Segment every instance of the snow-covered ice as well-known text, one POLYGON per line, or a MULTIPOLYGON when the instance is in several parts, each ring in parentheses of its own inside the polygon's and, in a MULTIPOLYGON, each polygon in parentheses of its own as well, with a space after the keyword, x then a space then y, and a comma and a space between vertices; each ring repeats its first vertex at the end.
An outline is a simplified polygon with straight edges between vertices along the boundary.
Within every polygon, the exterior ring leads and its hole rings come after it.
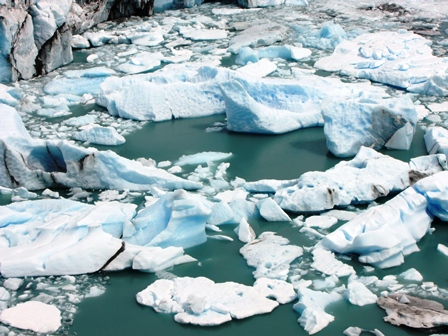
POLYGON ((329 313, 325 312, 325 308, 331 304, 343 300, 343 296, 336 292, 326 293, 328 292, 315 291, 307 288, 301 287, 298 291, 299 302, 294 305, 294 309, 301 315, 297 322, 311 335, 320 331, 324 328, 331 322, 334 320, 334 316, 330 315, 329 313))
POLYGON ((97 125, 90 125, 85 127, 80 131, 74 134, 73 138, 79 141, 82 141, 94 144, 103 145, 113 146, 122 144, 126 141, 124 137, 117 132, 115 128, 111 127, 105 127, 97 125))
POLYGON ((375 149, 379 149, 383 147, 405 150, 409 149, 411 145, 418 117, 417 112, 412 101, 409 96, 405 96, 397 98, 380 99, 366 95, 362 95, 359 97, 341 101, 333 100, 324 104, 322 110, 327 147, 331 153, 339 157, 346 157, 356 155, 362 146, 370 147, 375 149))
POLYGON ((263 232, 258 238, 247 244, 240 249, 240 252, 246 260, 249 266, 255 267, 256 269, 253 273, 256 279, 264 277, 274 279, 286 280, 290 266, 291 261, 292 262, 303 254, 303 250, 301 247, 293 245, 289 245, 289 240, 283 237, 278 236, 271 232, 263 232))
POLYGON ((424 136, 425 143, 427 151, 430 154, 440 153, 445 155, 448 159, 448 129, 441 127, 431 127, 427 129, 427 130, 424 136))
POLYGON ((431 41, 417 34, 403 30, 395 32, 389 31, 363 34, 352 40, 345 40, 336 46, 333 55, 318 60, 314 66, 327 71, 339 71, 344 75, 366 78, 371 80, 396 86, 412 92, 430 95, 448 96, 447 77, 448 63, 445 58, 440 58, 432 55, 431 41))
POLYGON ((385 196, 394 191, 401 191, 408 187, 415 178, 426 176, 445 169, 446 165, 445 158, 438 156, 427 156, 414 159, 408 164, 366 147, 362 147, 353 160, 340 162, 332 168, 324 172, 307 172, 300 177, 296 185, 277 190, 274 199, 283 209, 294 211, 320 211, 332 208, 336 206, 346 206, 353 203, 364 203, 372 201, 381 196, 385 196))
POLYGON ((167 193, 161 197, 158 201, 139 212, 133 221, 135 227, 123 233, 123 240, 132 244, 163 247, 174 246, 182 247, 186 248, 204 243, 206 240, 205 228, 207 220, 211 213, 211 203, 199 195, 195 195, 182 190, 175 190, 177 191, 167 193))
MULTIPOLYGON (((252 287, 232 282, 216 283, 209 279, 202 277, 195 278, 185 277, 177 277, 172 280, 164 279, 157 280, 136 295, 137 302, 144 305, 153 307, 156 312, 174 314, 175 322, 205 326, 219 325, 234 319, 242 319, 254 315, 268 313, 278 306, 277 302, 266 298, 265 295, 271 297, 273 292, 266 292, 260 283, 261 293, 257 291, 257 287, 252 287)), ((280 293, 285 291, 280 288, 280 293)), ((280 295, 280 300, 284 297, 280 295)))
POLYGON ((387 268, 399 265, 404 262, 404 256, 420 250, 416 243, 429 231, 432 217, 426 210, 427 204, 425 197, 410 187, 389 201, 382 205, 372 207, 323 238, 321 243, 324 248, 340 253, 355 253, 360 255, 358 260, 382 268, 387 268))
POLYGON ((20 329, 29 330, 39 333, 52 333, 57 331, 61 325, 61 313, 57 307, 36 301, 28 301, 26 302, 17 304, 16 306, 3 310, 0 314, 0 322, 20 329))
POLYGON ((419 181, 413 187, 417 192, 423 195, 426 199, 428 203, 427 207, 427 211, 445 221, 448 221, 448 171, 444 171, 435 174, 419 181))
POLYGON ((354 305, 363 306, 368 304, 372 304, 376 303, 377 299, 378 299, 376 295, 371 292, 363 283, 355 280, 353 280, 348 282, 346 296, 349 302, 354 305))

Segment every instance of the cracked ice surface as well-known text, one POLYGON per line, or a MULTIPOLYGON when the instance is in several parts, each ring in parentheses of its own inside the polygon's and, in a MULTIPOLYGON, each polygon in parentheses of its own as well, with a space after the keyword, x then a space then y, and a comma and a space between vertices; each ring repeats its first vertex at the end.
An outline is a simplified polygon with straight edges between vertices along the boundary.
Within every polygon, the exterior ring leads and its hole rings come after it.
MULTIPOLYGON (((266 298, 266 296, 272 297, 272 291, 265 292, 261 283, 252 287, 232 282, 216 283, 209 279, 202 277, 195 278, 185 277, 179 277, 172 280, 164 279, 158 280, 136 295, 136 300, 141 304, 153 307, 157 312, 174 314, 175 321, 180 323, 207 326, 219 325, 233 319, 242 319, 253 315, 269 313, 279 305, 276 301, 266 298), (260 292, 256 289, 260 287, 260 292)), ((273 290, 280 295, 284 290, 281 286, 273 290)), ((285 301, 289 302, 295 298, 293 294, 285 301)))

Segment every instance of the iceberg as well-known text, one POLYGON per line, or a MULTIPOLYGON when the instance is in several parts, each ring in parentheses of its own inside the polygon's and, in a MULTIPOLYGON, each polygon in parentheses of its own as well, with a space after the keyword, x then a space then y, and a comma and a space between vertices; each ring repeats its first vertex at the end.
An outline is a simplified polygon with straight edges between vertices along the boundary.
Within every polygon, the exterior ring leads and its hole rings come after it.
POLYGON ((184 155, 179 158, 179 160, 175 162, 175 165, 182 166, 187 165, 191 165, 206 164, 210 162, 226 160, 232 156, 232 153, 216 152, 200 152, 202 153, 198 153, 190 155, 184 155))
POLYGON ((202 183, 183 179, 158 168, 143 166, 140 162, 126 159, 110 151, 99 151, 93 148, 83 148, 66 141, 33 139, 26 130, 19 115, 15 109, 9 106, 0 104, 0 109, 3 120, 0 126, 0 147, 3 155, 0 159, 0 186, 11 188, 22 186, 30 190, 42 189, 56 187, 79 187, 87 189, 147 190, 155 185, 172 190, 180 188, 185 189, 198 189, 202 187, 202 183))
POLYGON ((283 5, 290 6, 306 6, 310 3, 306 0, 238 0, 238 4, 239 4, 244 7, 250 8, 259 7, 264 7, 279 6, 283 5))
POLYGON ((333 252, 325 249, 318 243, 312 251, 313 259, 313 263, 311 264, 311 268, 326 275, 331 276, 344 277, 352 275, 356 273, 353 267, 337 259, 333 252))
MULTIPOLYGON (((269 46, 277 42, 283 41, 286 37, 287 29, 284 25, 277 24, 272 22, 262 24, 253 26, 246 29, 234 37, 230 39, 229 46, 228 50, 234 54, 238 54, 242 47, 249 47, 269 46), (264 38, 260 38, 261 35, 264 38)), ((245 0, 238 0, 243 1, 245 0)))
POLYGON ((291 302, 297 298, 297 295, 292 285, 285 281, 276 279, 260 278, 255 281, 253 286, 257 291, 265 297, 274 299, 281 304, 285 304, 291 302))
POLYGON ((448 221, 448 171, 443 171, 430 176, 423 179, 414 184, 413 187, 416 191, 424 196, 428 202, 427 209, 431 214, 443 220, 444 221, 448 221))
POLYGON ((321 243, 324 248, 339 253, 355 253, 359 255, 359 260, 364 263, 368 263, 380 268, 388 268, 399 265, 404 262, 404 256, 420 250, 416 244, 429 230, 433 218, 426 210, 427 202, 424 196, 417 192, 414 188, 410 187, 382 205, 372 207, 337 229, 323 238, 321 243))
POLYGON ((335 317, 325 312, 325 308, 331 304, 343 300, 342 295, 334 291, 330 293, 312 290, 307 288, 301 287, 298 291, 299 302, 295 304, 293 308, 301 315, 297 322, 311 335, 316 333, 325 328, 328 324, 334 320, 335 317))
POLYGON ((322 119, 320 112, 300 113, 296 113, 285 110, 280 110, 268 107, 254 100, 238 81, 233 81, 222 84, 221 87, 226 107, 227 123, 227 128, 232 131, 250 133, 264 133, 279 134, 288 132, 302 128, 321 125, 322 119))
POLYGON ((124 233, 123 240, 128 243, 139 245, 166 247, 173 246, 186 248, 198 245, 204 243, 207 239, 205 231, 207 220, 211 213, 211 203, 199 195, 189 193, 184 190, 175 190, 177 191, 167 193, 161 197, 158 201, 139 212, 133 221, 135 229, 124 233))
POLYGON ((262 78, 269 75, 277 70, 277 65, 274 63, 266 59, 262 59, 262 60, 257 61, 254 63, 251 62, 246 65, 242 67, 237 69, 236 71, 243 74, 258 78, 262 78))
POLYGON ((94 144, 103 145, 107 145, 111 146, 120 145, 126 142, 125 138, 118 133, 115 128, 111 127, 105 127, 98 125, 88 125, 90 126, 85 126, 82 130, 74 134, 73 137, 75 140, 82 141, 94 144))
POLYGON ((1 207, 0 226, 0 273, 5 277, 12 277, 91 273, 99 270, 123 247, 120 239, 125 226, 132 226, 131 220, 134 215, 136 205, 113 202, 109 203, 100 203, 95 206, 68 200, 59 199, 57 200, 41 200, 20 202, 1 207))
POLYGON ((316 68, 328 71, 339 71, 344 75, 362 78, 399 87, 411 92, 429 95, 448 96, 448 77, 448 62, 444 59, 432 55, 431 42, 419 35, 403 30, 395 32, 379 32, 360 35, 352 40, 345 40, 335 47, 334 53, 330 56, 322 58, 315 63, 316 68))
POLYGON ((445 327, 448 323, 448 312, 442 304, 436 301, 398 293, 392 293, 378 299, 378 305, 385 310, 387 315, 384 319, 385 321, 397 326, 405 326, 413 328, 424 329, 428 330, 439 327, 445 327))
POLYGON ((63 76, 56 77, 46 84, 43 89, 45 93, 50 95, 67 94, 72 94, 80 96, 87 94, 91 94, 95 95, 99 94, 100 85, 106 78, 115 74, 115 71, 104 67, 96 67, 84 70, 72 70, 63 73, 63 76))
MULTIPOLYGON (((307 76, 299 80, 278 79, 270 78, 261 79, 233 70, 205 66, 195 69, 184 65, 158 71, 154 73, 135 76, 113 77, 107 79, 100 85, 100 93, 96 100, 98 104, 106 107, 111 115, 140 120, 162 121, 178 118, 187 118, 226 113, 228 129, 232 131, 258 133, 283 133, 305 127, 320 126, 324 124, 321 110, 323 101, 334 99, 338 102, 351 98, 360 96, 362 92, 371 99, 377 99, 388 96, 384 90, 366 83, 346 84, 335 78, 324 78, 314 75, 307 76)), ((258 68, 257 63, 250 65, 258 68)))
POLYGON ((263 232, 258 238, 240 248, 240 252, 246 260, 249 266, 255 267, 257 269, 252 273, 256 279, 263 278, 286 280, 289 272, 290 264, 292 262, 303 254, 303 250, 300 246, 289 245, 289 240, 283 237, 275 235, 273 232, 263 232))
POLYGON ((128 74, 135 74, 142 73, 148 71, 153 70, 161 66, 161 60, 165 57, 163 57, 162 53, 158 52, 152 53, 154 52, 141 52, 136 55, 130 58, 128 62, 120 64, 116 69, 121 72, 128 74))
POLYGON ((36 301, 28 301, 26 302, 17 304, 16 306, 3 310, 0 314, 0 322, 1 322, 16 328, 26 330, 30 330, 39 333, 47 334, 56 332, 61 326, 61 312, 57 307, 36 301))
POLYGON ((319 29, 311 29, 306 26, 297 26, 293 27, 299 36, 298 37, 298 41, 306 47, 311 47, 319 49, 333 49, 339 44, 346 39, 347 39, 347 35, 344 29, 338 24, 331 22, 327 22, 319 29))
POLYGON ((360 97, 341 101, 333 100, 324 104, 322 110, 324 121, 324 129, 327 146, 330 152, 339 157, 346 157, 356 155, 362 145, 376 149, 386 148, 406 150, 410 148, 418 119, 418 115, 413 103, 409 96, 403 96, 398 98, 380 99, 373 99, 367 95, 361 95, 360 97))
POLYGON ((446 169, 446 159, 440 155, 431 155, 413 159, 409 164, 377 152, 373 149, 362 146, 357 155, 351 161, 342 161, 330 169, 324 172, 307 172, 300 177, 296 185, 277 190, 274 199, 282 209, 298 212, 319 211, 330 209, 337 206, 346 206, 350 204, 365 203, 372 201, 381 196, 385 196, 392 192, 402 191, 421 178, 446 169))
POLYGON ((291 221, 290 217, 286 214, 272 198, 266 198, 261 200, 256 204, 262 218, 263 217, 265 220, 270 221, 291 221))
POLYGON ((259 293, 256 288, 232 282, 216 283, 211 280, 204 277, 193 278, 187 277, 177 277, 172 280, 164 279, 157 280, 142 291, 136 295, 137 302, 143 305, 153 307, 156 312, 168 314, 174 314, 175 321, 180 323, 204 326, 214 326, 230 321, 234 318, 241 319, 260 314, 268 313, 278 306, 278 302, 267 298, 263 295, 272 293, 259 293))
POLYGON ((308 58, 311 54, 313 52, 309 49, 288 45, 284 45, 280 46, 272 46, 261 48, 255 50, 249 47, 242 47, 239 51, 238 55, 234 63, 241 65, 245 65, 250 62, 254 63, 264 58, 281 58, 287 60, 292 60, 297 61, 308 58))
POLYGON ((427 129, 427 130, 424 136, 425 143, 427 151, 430 154, 440 153, 445 155, 448 159, 448 130, 442 127, 431 127, 427 129))
POLYGON ((359 306, 363 306, 369 304, 373 304, 377 302, 378 297, 369 290, 361 281, 352 280, 348 282, 346 294, 347 299, 351 304, 359 306))
POLYGON ((249 243, 253 241, 256 237, 255 233, 250 225, 244 217, 243 217, 240 222, 238 226, 234 230, 237 235, 239 240, 244 243, 249 243))
MULTIPOLYGON (((192 257, 185 255, 182 247, 176 247, 180 242, 187 246, 191 246, 199 241, 194 236, 197 230, 192 230, 182 238, 182 229, 192 226, 192 219, 188 222, 180 216, 180 209, 174 214, 184 226, 176 229, 166 228, 158 237, 165 235, 165 247, 135 245, 121 240, 130 232, 134 232, 133 240, 145 242, 145 232, 136 230, 141 223, 141 217, 135 216, 136 205, 116 202, 97 202, 94 206, 64 199, 56 200, 46 200, 26 201, 0 207, 0 274, 5 277, 40 276, 93 273, 100 270, 113 271, 129 268, 145 272, 156 272, 178 264, 195 261, 192 257)), ((12 287, 15 283, 5 284, 12 287)), ((154 210, 154 216, 158 215, 154 210)))

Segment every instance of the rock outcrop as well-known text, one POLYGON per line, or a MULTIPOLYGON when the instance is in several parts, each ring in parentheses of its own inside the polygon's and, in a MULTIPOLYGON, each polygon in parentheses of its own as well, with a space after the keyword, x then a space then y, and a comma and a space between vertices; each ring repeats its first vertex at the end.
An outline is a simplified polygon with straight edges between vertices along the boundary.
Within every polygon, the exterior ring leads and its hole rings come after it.
POLYGON ((385 321, 398 326, 402 325, 414 328, 434 328, 448 325, 448 311, 444 309, 443 305, 435 301, 402 294, 395 293, 378 299, 377 303, 382 309, 386 310, 387 315, 384 319, 385 321))

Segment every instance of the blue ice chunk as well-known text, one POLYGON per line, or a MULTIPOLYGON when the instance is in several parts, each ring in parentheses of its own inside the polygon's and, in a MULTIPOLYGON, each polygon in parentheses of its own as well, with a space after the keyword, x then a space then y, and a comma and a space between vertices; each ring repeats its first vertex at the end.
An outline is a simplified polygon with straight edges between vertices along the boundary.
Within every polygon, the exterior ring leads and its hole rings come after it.
POLYGON ((131 244, 163 247, 174 246, 186 248, 201 244, 206 241, 205 226, 208 219, 211 213, 211 203, 200 196, 188 193, 184 190, 178 190, 164 195, 155 203, 144 209, 138 214, 134 220, 136 231, 128 236, 124 236, 123 240, 131 244))
POLYGON ((347 35, 344 29, 338 24, 331 22, 327 22, 319 29, 311 30, 306 26, 299 26, 293 27, 299 35, 298 40, 303 46, 307 47, 311 47, 319 49, 333 49, 340 43, 344 40, 347 39, 347 35))
POLYGON ((355 253, 360 255, 359 260, 381 268, 387 268, 399 265, 404 261, 404 256, 419 250, 416 244, 429 230, 433 216, 426 211, 428 203, 425 197, 412 188, 408 188, 389 201, 382 205, 372 207, 323 238, 321 244, 329 250, 340 253, 355 253))

